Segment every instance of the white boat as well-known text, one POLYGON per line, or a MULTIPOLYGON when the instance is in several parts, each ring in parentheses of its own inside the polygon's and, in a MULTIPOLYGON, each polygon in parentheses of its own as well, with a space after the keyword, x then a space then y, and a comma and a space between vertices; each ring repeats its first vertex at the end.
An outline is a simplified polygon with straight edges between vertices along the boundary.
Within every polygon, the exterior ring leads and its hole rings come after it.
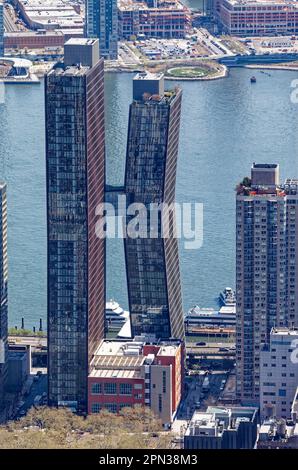
POLYGON ((39 78, 32 72, 33 67, 33 63, 29 60, 20 58, 12 57, 0 57, 0 83, 11 84, 39 84, 40 82, 39 78))
POLYGON ((187 326, 210 327, 235 327, 236 321, 235 314, 231 307, 230 307, 229 311, 224 313, 214 309, 210 308, 201 308, 198 306, 194 306, 187 312, 184 318, 184 321, 187 326))
POLYGON ((123 309, 117 302, 111 299, 110 301, 106 303, 105 315, 107 326, 117 326, 121 327, 129 318, 129 312, 124 310, 123 309))
POLYGON ((219 300, 222 305, 226 306, 235 305, 236 303, 236 298, 235 293, 232 288, 228 287, 227 287, 220 293, 219 298, 219 300))

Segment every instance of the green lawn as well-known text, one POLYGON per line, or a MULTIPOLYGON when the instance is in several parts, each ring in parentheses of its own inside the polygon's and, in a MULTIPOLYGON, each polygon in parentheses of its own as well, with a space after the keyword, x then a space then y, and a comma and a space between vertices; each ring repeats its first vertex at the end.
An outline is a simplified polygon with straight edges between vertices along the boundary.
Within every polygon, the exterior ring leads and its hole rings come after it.
POLYGON ((199 78, 207 76, 213 74, 214 72, 215 71, 210 68, 204 67, 176 67, 178 68, 173 68, 168 70, 167 73, 168 76, 178 78, 199 78))

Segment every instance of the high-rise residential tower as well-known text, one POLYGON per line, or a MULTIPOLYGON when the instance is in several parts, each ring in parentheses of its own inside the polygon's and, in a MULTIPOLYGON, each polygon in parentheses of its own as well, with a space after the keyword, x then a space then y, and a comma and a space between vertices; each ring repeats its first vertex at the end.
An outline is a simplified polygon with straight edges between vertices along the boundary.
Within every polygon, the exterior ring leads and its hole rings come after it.
POLYGON ((263 346, 269 342, 272 327, 297 326, 298 314, 298 267, 297 246, 298 213, 297 209, 298 197, 298 181, 288 180, 281 186, 279 182, 279 166, 275 164, 253 164, 251 172, 251 178, 246 178, 237 186, 236 207, 236 272, 237 322, 236 326, 237 340, 237 396, 244 403, 251 403, 258 404, 260 395, 260 356, 263 346))
POLYGON ((3 0, 0 0, 0 57, 3 57, 4 55, 4 7, 3 0))
MULTIPOLYGON (((125 178, 125 191, 128 205, 132 203, 143 204, 147 210, 152 203, 160 204, 164 203, 170 205, 175 202, 175 189, 182 93, 180 89, 164 91, 164 78, 162 74, 142 74, 137 75, 133 81, 133 101, 130 107, 125 178)), ((169 223, 168 237, 162 237, 163 216, 159 216, 158 223, 153 231, 147 226, 146 237, 133 238, 129 236, 125 239, 125 252, 127 275, 129 304, 133 336, 141 334, 152 334, 159 338, 184 338, 184 327, 179 268, 178 240, 173 235, 175 227, 175 213, 170 211, 168 219, 169 223)), ((133 218, 127 216, 127 227, 133 218)))
POLYGON ((7 208, 6 183, 0 183, 0 411, 2 407, 3 409, 5 393, 5 388, 7 380, 7 367, 8 345, 7 337, 8 335, 8 301, 7 292, 8 270, 7 243, 7 208))
POLYGON ((96 235, 96 207, 104 201, 105 167, 104 88, 104 78, 103 59, 99 59, 98 39, 70 39, 65 45, 64 64, 59 63, 47 74, 45 84, 46 120, 47 207, 48 241, 48 388, 48 397, 49 405, 60 406, 69 406, 79 412, 87 412, 87 386, 88 366, 99 342, 104 336, 105 292, 105 244, 103 238, 96 235))
POLYGON ((118 17, 117 0, 86 0, 86 33, 88 37, 99 39, 100 55, 106 59, 116 60, 118 56, 118 17))

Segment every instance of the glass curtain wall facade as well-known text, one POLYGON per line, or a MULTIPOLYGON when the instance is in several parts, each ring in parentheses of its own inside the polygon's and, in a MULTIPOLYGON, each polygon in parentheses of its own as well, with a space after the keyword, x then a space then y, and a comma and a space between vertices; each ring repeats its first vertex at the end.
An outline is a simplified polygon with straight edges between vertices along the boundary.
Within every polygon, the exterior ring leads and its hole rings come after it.
POLYGON ((86 33, 89 38, 98 38, 101 57, 112 60, 117 60, 118 56, 118 17, 117 0, 86 0, 86 33))
POLYGON ((47 202, 48 228, 48 368, 49 388, 48 397, 49 405, 58 406, 68 406, 82 413, 87 412, 87 378, 90 361, 100 341, 104 336, 105 291, 105 247, 104 240, 97 237, 95 230, 96 225, 95 212, 97 205, 104 201, 105 166, 104 129, 104 80, 103 59, 92 67, 79 66, 65 67, 58 66, 47 74, 45 87, 46 117, 47 202))
POLYGON ((4 55, 4 7, 3 2, 4 1, 0 0, 0 57, 3 57, 4 55))
POLYGON ((7 206, 6 183, 0 183, 0 236, 1 234, 0 243, 0 411, 3 407, 5 398, 5 389, 7 381, 7 369, 8 347, 8 297, 7 293, 8 273, 7 239, 7 206))
MULTIPOLYGON (((154 334, 157 339, 174 337, 184 340, 184 329, 180 279, 178 244, 177 239, 173 235, 175 231, 175 213, 170 211, 169 222, 169 238, 162 238, 163 217, 159 211, 156 225, 153 233, 149 226, 149 212, 147 212, 146 238, 132 238, 128 236, 125 240, 125 252, 127 275, 129 304, 131 319, 132 335, 147 334, 154 334)), ((130 107, 125 180, 125 189, 128 205, 134 203, 142 203, 147 210, 151 203, 175 203, 175 187, 182 91, 178 88, 174 91, 167 92, 142 99, 139 92, 138 98, 134 100, 130 107)), ((127 215, 127 226, 132 222, 133 216, 127 215)), ((134 81, 134 91, 136 92, 139 85, 138 80, 134 81)), ((154 84, 154 80, 148 83, 148 90, 154 84)), ((144 85, 146 91, 146 81, 144 85)))

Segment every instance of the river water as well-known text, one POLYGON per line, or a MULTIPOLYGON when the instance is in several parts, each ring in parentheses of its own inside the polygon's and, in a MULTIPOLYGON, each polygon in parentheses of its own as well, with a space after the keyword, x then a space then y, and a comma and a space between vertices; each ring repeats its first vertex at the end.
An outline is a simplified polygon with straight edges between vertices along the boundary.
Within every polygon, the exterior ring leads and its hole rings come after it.
MULTIPOLYGON (((183 89, 182 121, 177 179, 177 202, 203 202, 204 214, 203 246, 196 250, 185 250, 184 241, 180 242, 180 259, 184 306, 185 310, 195 304, 202 306, 215 306, 218 293, 226 286, 234 287, 235 267, 235 198, 234 189, 240 178, 249 174, 252 162, 280 162, 282 178, 298 176, 298 105, 291 102, 291 81, 298 77, 295 72, 273 71, 268 75, 242 68, 232 70, 227 78, 214 81, 180 83, 183 89), (252 85, 249 80, 252 73, 257 76, 257 83, 252 85)), ((0 177, 8 182, 9 262, 9 325, 20 325, 21 317, 25 317, 25 326, 31 328, 38 325, 39 318, 46 319, 46 225, 43 84, 31 86, 17 85, 6 86, 5 103, 0 105, 0 177)), ((107 181, 111 184, 121 184, 123 180, 129 102, 131 103, 132 74, 106 74, 107 175, 107 181)), ((127 308, 126 283, 122 240, 109 241, 107 253, 107 297, 115 299, 127 308)), ((167 86, 174 86, 175 82, 167 82, 167 86)))

